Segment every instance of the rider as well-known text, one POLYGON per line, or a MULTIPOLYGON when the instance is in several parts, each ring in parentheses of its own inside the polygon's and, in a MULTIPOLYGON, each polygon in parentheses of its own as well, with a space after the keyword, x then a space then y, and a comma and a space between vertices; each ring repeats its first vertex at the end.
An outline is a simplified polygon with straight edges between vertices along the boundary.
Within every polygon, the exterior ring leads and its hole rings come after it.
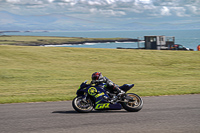
MULTIPOLYGON (((114 83, 109 79, 101 74, 101 72, 94 72, 92 75, 92 79, 91 84, 95 84, 98 85, 102 83, 106 83, 106 88, 110 90, 108 91, 117 91, 117 97, 120 97, 125 94, 125 92, 119 88, 119 86, 114 83)), ((113 100, 114 99, 110 100, 113 101, 113 100)))

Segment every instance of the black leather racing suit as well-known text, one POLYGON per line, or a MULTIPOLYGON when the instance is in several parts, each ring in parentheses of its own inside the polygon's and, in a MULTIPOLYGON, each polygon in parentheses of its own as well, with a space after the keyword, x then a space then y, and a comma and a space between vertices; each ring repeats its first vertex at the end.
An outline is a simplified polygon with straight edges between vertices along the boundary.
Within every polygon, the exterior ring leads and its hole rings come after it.
POLYGON ((123 91, 119 88, 120 87, 111 81, 111 80, 104 76, 105 77, 103 77, 98 80, 92 80, 91 83, 94 83, 98 85, 98 84, 102 83, 106 83, 106 87, 105 85, 106 89, 107 89, 112 93, 116 91, 118 92, 116 93, 122 93, 123 91))

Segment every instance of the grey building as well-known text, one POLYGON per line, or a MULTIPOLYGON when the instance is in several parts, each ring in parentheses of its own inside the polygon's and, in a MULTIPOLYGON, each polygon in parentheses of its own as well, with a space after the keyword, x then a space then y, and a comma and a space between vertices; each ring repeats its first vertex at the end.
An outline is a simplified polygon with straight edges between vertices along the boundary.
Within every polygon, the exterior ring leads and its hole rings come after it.
POLYGON ((170 45, 174 45, 175 41, 175 37, 158 36, 157 36, 144 36, 145 45, 144 46, 145 49, 156 49, 154 50, 168 49, 172 46, 170 45))

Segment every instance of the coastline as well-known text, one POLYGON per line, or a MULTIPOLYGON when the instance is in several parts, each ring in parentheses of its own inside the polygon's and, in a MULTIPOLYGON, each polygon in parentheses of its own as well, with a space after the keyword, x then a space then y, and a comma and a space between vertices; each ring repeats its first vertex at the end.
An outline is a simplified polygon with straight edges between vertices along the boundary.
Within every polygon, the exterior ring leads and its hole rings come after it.
POLYGON ((66 44, 73 45, 78 45, 82 44, 83 45, 89 43, 107 43, 124 42, 136 42, 140 41, 138 39, 128 38, 92 38, 74 37, 61 37, 43 36, 21 36, 7 35, 4 35, 0 36, 0 45, 10 45, 27 46, 36 46, 53 45, 68 45, 66 44))

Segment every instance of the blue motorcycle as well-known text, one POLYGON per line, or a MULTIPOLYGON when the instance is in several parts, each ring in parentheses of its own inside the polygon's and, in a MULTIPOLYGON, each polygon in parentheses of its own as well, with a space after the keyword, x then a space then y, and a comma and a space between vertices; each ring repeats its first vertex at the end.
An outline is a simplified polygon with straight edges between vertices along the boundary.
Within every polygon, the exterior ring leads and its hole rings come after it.
MULTIPOLYGON (((132 93, 127 93, 121 96, 119 96, 115 93, 117 92, 109 92, 105 87, 103 88, 104 84, 96 86, 95 84, 94 86, 91 84, 87 84, 87 79, 86 81, 82 83, 77 91, 77 96, 73 99, 72 104, 73 108, 78 112, 83 113, 91 112, 93 109, 98 110, 120 110, 123 108, 128 111, 131 112, 136 112, 141 110, 143 106, 143 101, 141 97, 136 94, 132 93)), ((134 85, 135 84, 123 84, 125 85, 118 87, 122 90, 126 92, 131 89, 134 85)))

